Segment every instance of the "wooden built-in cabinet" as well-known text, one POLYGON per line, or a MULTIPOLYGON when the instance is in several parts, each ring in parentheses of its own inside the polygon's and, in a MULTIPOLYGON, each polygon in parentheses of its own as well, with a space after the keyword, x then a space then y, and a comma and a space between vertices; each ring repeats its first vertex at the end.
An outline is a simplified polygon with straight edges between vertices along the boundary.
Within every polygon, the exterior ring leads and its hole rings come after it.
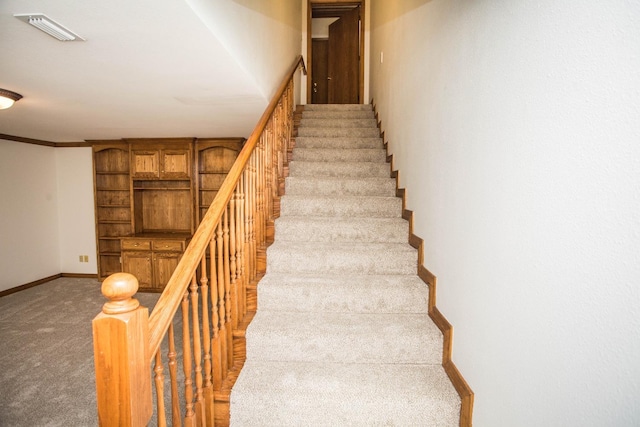
POLYGON ((94 159, 94 186, 98 269, 100 280, 112 274, 121 271, 120 252, 121 254, 120 237, 133 234, 130 183, 129 152, 128 143, 93 143, 94 159))
POLYGON ((98 273, 101 280, 116 272, 123 271, 134 274, 138 278, 140 290, 161 291, 169 279, 197 226, 212 201, 244 143, 244 139, 238 138, 197 139, 193 138, 172 138, 168 139, 133 139, 113 141, 92 141, 94 157, 94 183, 97 247, 98 273))
POLYGON ((198 223, 200 222, 217 193, 228 172, 235 161, 242 147, 244 140, 240 140, 236 138, 230 138, 226 139, 206 139, 198 140, 196 144, 197 162, 197 175, 196 186, 198 223))
POLYGON ((182 237, 175 235, 158 235, 160 236, 137 237, 127 237, 121 239, 123 271, 129 272, 138 278, 139 289, 145 291, 162 291, 167 283, 188 243, 190 238, 186 236, 182 237))
MULTIPOLYGON (((167 148, 165 142, 165 148, 150 150, 144 148, 145 142, 135 143, 136 148, 131 150, 131 164, 132 162, 131 174, 134 179, 190 179, 191 149, 179 148, 180 142, 175 149, 167 148)), ((176 146, 176 144, 168 144, 169 146, 176 146)))

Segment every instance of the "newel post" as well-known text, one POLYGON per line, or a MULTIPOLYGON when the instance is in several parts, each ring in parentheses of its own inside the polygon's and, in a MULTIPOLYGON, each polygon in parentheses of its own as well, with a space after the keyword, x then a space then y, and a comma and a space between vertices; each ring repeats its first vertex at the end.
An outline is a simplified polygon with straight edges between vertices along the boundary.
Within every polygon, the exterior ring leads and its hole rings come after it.
POLYGON ((140 306, 139 300, 132 298, 138 288, 138 281, 133 275, 126 273, 116 273, 105 279, 102 285, 102 293, 109 301, 103 305, 102 312, 93 319, 93 335, 98 414, 100 426, 146 426, 152 414, 151 379, 150 359, 148 355, 149 338, 148 321, 148 309, 140 306))

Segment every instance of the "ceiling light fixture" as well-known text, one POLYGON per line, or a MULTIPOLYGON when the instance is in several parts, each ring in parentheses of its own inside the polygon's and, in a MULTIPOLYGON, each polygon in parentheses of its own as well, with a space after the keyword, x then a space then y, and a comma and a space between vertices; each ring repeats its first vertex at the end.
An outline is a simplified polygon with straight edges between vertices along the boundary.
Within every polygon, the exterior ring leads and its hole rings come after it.
POLYGON ((8 90, 0 89, 0 109, 6 109, 11 107, 16 101, 20 100, 23 96, 17 93, 8 90))
POLYGON ((15 14, 14 17, 35 27, 55 38, 61 41, 84 41, 84 39, 70 30, 45 15, 40 13, 34 14, 15 14))

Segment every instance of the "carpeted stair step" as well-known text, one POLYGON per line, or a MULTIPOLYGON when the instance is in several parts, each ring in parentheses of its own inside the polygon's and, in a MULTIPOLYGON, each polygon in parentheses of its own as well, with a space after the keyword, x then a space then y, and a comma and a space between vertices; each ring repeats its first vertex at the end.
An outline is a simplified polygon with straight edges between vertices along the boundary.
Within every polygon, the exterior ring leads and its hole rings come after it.
POLYGON ((390 170, 389 165, 385 163, 369 162, 321 162, 299 161, 291 161, 289 165, 290 176, 301 177, 323 176, 328 177, 384 177, 388 178, 390 175, 390 170))
POLYGON ((295 177, 291 176, 286 178, 285 183, 285 190, 287 195, 306 195, 329 196, 395 196, 395 180, 388 178, 373 178, 369 177, 363 178, 319 177, 318 178, 306 177, 295 177))
POLYGON ((417 251, 408 244, 390 243, 337 243, 315 242, 310 243, 302 242, 286 242, 276 241, 267 248, 267 272, 283 273, 287 272, 295 274, 304 273, 316 273, 323 272, 327 274, 333 273, 358 274, 417 274, 417 251))
POLYGON ((379 242, 406 243, 408 239, 408 233, 409 229, 408 222, 400 218, 342 218, 299 216, 282 216, 275 221, 275 229, 280 241, 317 242, 379 242))
POLYGON ((402 199, 393 196, 379 197, 357 196, 348 196, 325 197, 312 194, 308 195, 286 195, 282 197, 280 208, 281 216, 303 216, 308 215, 328 217, 374 217, 397 218, 401 217, 402 207, 402 199))
POLYGON ((312 118, 308 118, 304 115, 300 122, 300 128, 331 128, 329 129, 338 128, 372 128, 377 129, 377 124, 374 118, 359 119, 347 118, 332 119, 312 118))
POLYGON ((300 127, 298 130, 298 135, 306 137, 345 137, 368 138, 380 138, 380 132, 378 128, 369 127, 361 128, 330 128, 300 127))
POLYGON ((429 318, 423 314, 406 313, 369 313, 273 312, 260 309, 246 331, 247 359, 269 360, 273 361, 363 363, 403 363, 436 364, 442 362, 442 334, 429 318))
POLYGON ((332 111, 336 112, 349 111, 372 111, 372 106, 368 104, 307 104, 304 108, 304 112, 313 111, 332 111))
POLYGON ((317 111, 309 110, 307 111, 303 111, 302 117, 306 119, 374 119, 375 117, 373 110, 368 110, 336 111, 317 111))
POLYGON ((459 423, 460 400, 441 365, 392 364, 300 363, 247 360, 231 394, 231 424, 247 426, 374 426, 424 426, 457 427, 459 423))
POLYGON ((261 280, 258 289, 259 310, 294 312, 341 312, 364 313, 428 313, 428 286, 416 276, 398 275, 330 275, 323 273, 319 275, 296 275, 281 273, 268 273, 261 280))
POLYGON ((293 157, 293 161, 324 162, 377 162, 385 165, 386 158, 386 154, 385 150, 381 148, 373 149, 343 149, 339 150, 320 148, 300 148, 295 150, 293 157))
POLYGON ((371 105, 307 105, 300 120, 278 218, 275 223, 275 240, 267 249, 266 273, 258 284, 258 310, 246 332, 246 362, 231 392, 231 425, 289 426, 341 426, 400 425, 459 426, 460 399, 442 367, 443 335, 428 315, 429 288, 417 275, 418 251, 408 244, 409 224, 402 217, 402 200, 396 197, 396 180, 391 178, 382 140, 371 105))
POLYGON ((375 137, 364 137, 360 138, 356 137, 304 137, 301 136, 296 138, 295 143, 295 149, 302 148, 314 148, 337 149, 368 149, 382 148, 383 141, 379 136, 375 137))

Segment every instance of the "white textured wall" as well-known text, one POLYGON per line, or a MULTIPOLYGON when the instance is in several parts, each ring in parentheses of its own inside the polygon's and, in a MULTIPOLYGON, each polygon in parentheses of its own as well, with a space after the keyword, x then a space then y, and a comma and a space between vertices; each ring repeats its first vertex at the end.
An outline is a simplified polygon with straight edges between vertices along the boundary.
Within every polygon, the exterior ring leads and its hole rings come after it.
POLYGON ((0 141, 0 291, 21 285, 60 273, 56 173, 56 166, 54 148, 3 140, 0 141))
POLYGON ((475 391, 474 425, 481 427, 546 426, 640 426, 640 258, 640 3, 620 0, 597 2, 539 0, 535 2, 503 0, 468 1, 458 0, 372 0, 371 89, 403 186, 407 188, 408 208, 415 212, 415 233, 425 240, 425 266, 438 277, 438 306, 455 328, 454 361, 475 391))
POLYGON ((286 71, 300 52, 301 38, 301 5, 300 1, 284 0, 274 0, 267 2, 260 0, 218 0, 213 2, 204 0, 187 0, 188 3, 222 44, 252 78, 265 98, 265 107, 274 94, 286 71))
POLYGON ((55 156, 57 175, 58 214, 60 265, 60 271, 64 273, 97 274, 93 186, 92 151, 90 147, 79 147, 75 148, 55 148, 55 156), (79 255, 89 255, 89 263, 79 263, 79 255))

